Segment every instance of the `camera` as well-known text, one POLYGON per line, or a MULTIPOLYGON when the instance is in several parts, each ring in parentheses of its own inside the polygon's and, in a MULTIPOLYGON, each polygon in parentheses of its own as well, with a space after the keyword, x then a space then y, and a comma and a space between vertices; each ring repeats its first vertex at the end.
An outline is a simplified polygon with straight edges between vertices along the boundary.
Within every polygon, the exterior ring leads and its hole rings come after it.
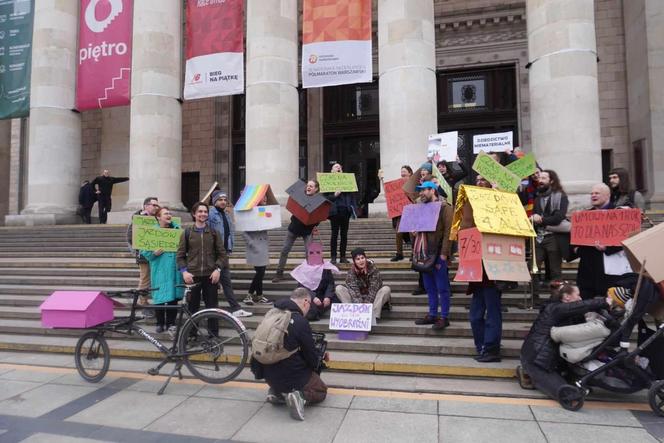
POLYGON ((325 333, 318 333, 314 332, 312 335, 314 342, 315 352, 317 359, 316 367, 314 369, 315 372, 319 374, 325 369, 327 368, 325 361, 325 356, 328 342, 325 339, 325 333))

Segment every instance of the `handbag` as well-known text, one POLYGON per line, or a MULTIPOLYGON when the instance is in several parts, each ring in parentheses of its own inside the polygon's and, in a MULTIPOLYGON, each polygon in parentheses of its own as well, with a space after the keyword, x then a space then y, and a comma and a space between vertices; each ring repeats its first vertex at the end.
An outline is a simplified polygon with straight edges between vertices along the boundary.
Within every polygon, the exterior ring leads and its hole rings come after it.
POLYGON ((571 223, 566 217, 560 224, 556 225, 547 225, 545 228, 546 231, 554 233, 570 233, 571 229, 571 223))
POLYGON ((436 262, 437 254, 433 255, 429 255, 428 251, 426 233, 422 232, 417 234, 414 242, 411 268, 418 272, 429 273, 433 271, 436 262))

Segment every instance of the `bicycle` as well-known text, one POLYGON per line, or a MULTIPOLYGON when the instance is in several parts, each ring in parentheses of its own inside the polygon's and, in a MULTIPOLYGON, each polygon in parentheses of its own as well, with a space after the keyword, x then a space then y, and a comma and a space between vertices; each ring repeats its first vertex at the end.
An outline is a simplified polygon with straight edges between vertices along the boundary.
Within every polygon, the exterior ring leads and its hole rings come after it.
POLYGON ((178 311, 175 330, 172 334, 172 343, 170 347, 135 323, 145 318, 136 315, 137 301, 140 295, 148 295, 153 289, 117 291, 105 293, 111 297, 132 296, 130 316, 116 318, 93 328, 81 336, 75 347, 75 362, 78 373, 88 382, 96 383, 102 380, 108 371, 110 363, 110 351, 105 335, 109 333, 131 336, 136 333, 148 341, 164 354, 164 359, 155 367, 148 370, 149 375, 156 376, 167 363, 174 361, 175 365, 157 395, 162 394, 176 372, 179 378, 183 379, 181 370, 183 365, 197 378, 207 383, 220 384, 232 380, 238 376, 247 363, 249 342, 248 332, 242 323, 225 310, 217 308, 199 310, 192 315, 188 309, 187 301, 191 290, 198 285, 177 285, 186 289, 182 304, 170 306, 140 306, 149 309, 159 308, 166 309, 174 309, 178 311))

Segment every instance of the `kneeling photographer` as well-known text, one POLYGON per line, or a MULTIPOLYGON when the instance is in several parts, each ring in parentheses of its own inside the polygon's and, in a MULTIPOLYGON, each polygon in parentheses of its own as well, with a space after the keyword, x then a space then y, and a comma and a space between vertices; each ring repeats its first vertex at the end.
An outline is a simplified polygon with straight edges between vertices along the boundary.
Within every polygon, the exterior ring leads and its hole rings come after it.
POLYGON ((324 343, 320 336, 315 340, 309 323, 306 317, 311 305, 310 293, 304 288, 297 288, 288 299, 278 300, 258 327, 252 341, 252 350, 251 369, 257 379, 265 379, 270 388, 266 400, 273 404, 287 404, 292 418, 304 421, 304 405, 321 402, 326 398, 327 387, 318 374, 323 366, 322 360, 326 358, 324 343))

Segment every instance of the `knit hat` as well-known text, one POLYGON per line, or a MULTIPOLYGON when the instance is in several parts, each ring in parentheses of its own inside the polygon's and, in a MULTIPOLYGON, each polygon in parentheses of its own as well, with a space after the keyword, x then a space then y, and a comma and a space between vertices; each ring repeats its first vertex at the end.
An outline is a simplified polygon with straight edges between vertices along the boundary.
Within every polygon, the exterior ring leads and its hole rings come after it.
POLYGON ((622 307, 624 308, 627 301, 629 301, 632 297, 632 290, 622 287, 610 287, 607 291, 607 295, 612 298, 616 306, 622 307))
POLYGON ((423 169, 429 172, 430 173, 432 173, 432 163, 428 162, 424 162, 420 167, 420 169, 423 169))
POLYGON ((222 197, 227 197, 227 196, 226 192, 220 190, 218 191, 213 192, 211 200, 211 204, 214 205, 217 200, 222 197))
POLYGON ((351 253, 351 256, 353 260, 359 255, 362 255, 366 257, 366 254, 364 249, 359 247, 354 249, 353 249, 351 253))

